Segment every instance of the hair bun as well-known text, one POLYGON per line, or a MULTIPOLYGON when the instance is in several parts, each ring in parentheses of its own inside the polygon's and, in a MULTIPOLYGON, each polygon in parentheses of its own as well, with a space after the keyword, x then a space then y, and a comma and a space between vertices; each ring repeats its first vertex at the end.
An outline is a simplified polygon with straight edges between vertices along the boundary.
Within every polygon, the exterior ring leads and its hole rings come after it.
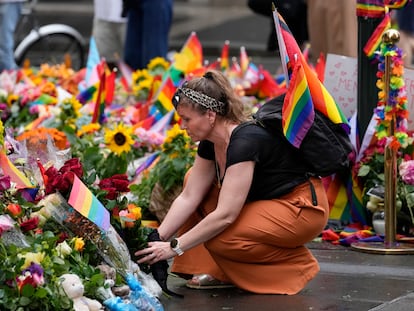
POLYGON ((210 71, 207 72, 202 76, 207 79, 213 80, 213 73, 210 71))

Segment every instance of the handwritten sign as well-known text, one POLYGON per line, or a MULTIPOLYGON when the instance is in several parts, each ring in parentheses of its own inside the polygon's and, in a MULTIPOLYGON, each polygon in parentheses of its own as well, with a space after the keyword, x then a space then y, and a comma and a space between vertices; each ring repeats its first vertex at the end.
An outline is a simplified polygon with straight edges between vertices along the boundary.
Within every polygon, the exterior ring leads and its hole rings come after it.
MULTIPOLYGON (((354 114, 357 109, 358 73, 357 59, 355 58, 332 54, 328 54, 326 62, 324 84, 326 88, 331 94, 344 113, 347 118, 349 118, 354 114)), ((407 97, 408 101, 407 106, 407 110, 409 111, 408 130, 414 130, 414 69, 404 68, 404 79, 406 87, 407 97)))

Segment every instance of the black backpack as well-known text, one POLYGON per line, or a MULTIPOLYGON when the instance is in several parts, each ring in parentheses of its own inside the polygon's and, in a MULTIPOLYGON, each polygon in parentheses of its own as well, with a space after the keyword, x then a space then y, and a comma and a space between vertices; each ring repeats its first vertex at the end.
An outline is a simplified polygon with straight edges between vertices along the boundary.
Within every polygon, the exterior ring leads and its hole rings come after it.
MULTIPOLYGON (((338 173, 345 173, 350 170, 351 164, 351 155, 354 150, 347 133, 341 125, 334 123, 321 112, 315 110, 314 122, 300 146, 299 151, 309 166, 311 171, 310 173, 323 177, 338 173)), ((285 95, 281 95, 263 104, 253 116, 254 122, 268 130, 272 134, 284 137, 282 125, 282 108, 285 95)))

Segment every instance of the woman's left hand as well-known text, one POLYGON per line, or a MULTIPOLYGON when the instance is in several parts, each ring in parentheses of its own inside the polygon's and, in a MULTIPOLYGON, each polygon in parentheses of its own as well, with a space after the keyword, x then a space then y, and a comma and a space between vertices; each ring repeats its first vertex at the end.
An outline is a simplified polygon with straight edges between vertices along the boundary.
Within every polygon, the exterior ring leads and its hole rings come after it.
POLYGON ((171 249, 169 242, 149 242, 147 248, 135 252, 135 256, 141 257, 137 262, 138 264, 145 263, 150 264, 150 265, 162 260, 165 260, 173 257, 177 254, 171 249))

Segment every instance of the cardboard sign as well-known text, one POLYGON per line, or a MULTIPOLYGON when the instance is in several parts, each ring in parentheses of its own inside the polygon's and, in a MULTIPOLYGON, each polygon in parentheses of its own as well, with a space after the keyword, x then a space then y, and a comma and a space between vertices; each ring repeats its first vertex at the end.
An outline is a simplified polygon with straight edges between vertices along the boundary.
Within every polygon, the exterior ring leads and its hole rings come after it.
MULTIPOLYGON (((337 103, 341 108, 347 118, 350 118, 355 112, 357 108, 358 76, 357 59, 355 58, 332 54, 328 54, 327 57, 325 71, 325 78, 324 85, 334 98, 337 103)), ((407 110, 409 111, 408 130, 414 130, 414 70, 406 68, 404 70, 404 79, 406 87, 407 97, 408 101, 407 106, 407 110)))

